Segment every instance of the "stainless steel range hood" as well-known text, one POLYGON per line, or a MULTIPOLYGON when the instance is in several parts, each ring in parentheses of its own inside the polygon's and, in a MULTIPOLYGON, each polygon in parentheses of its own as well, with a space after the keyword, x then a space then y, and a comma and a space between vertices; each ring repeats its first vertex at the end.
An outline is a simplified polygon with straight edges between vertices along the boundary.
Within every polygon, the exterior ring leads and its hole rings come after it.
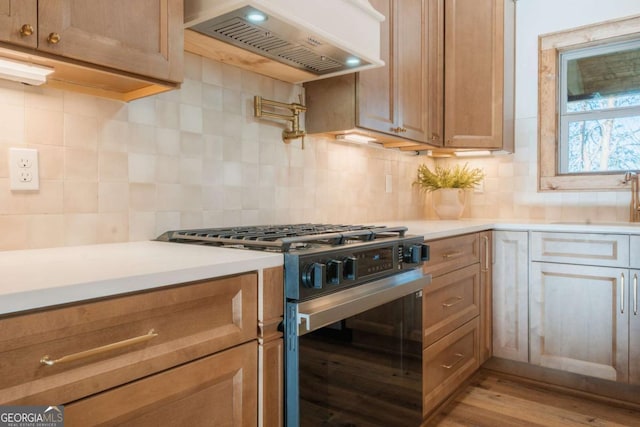
MULTIPOLYGON (((185 28, 199 34, 191 37, 191 44, 207 44, 209 37, 227 44, 223 50, 215 47, 189 48, 189 42, 185 43, 186 49, 208 56, 264 74, 270 75, 270 67, 262 67, 266 58, 302 72, 295 77, 283 80, 301 82, 343 74, 384 65, 380 58, 380 24, 385 18, 365 0, 185 0, 185 28), (252 61, 247 51, 260 58, 252 61), (224 55, 214 56, 222 50, 224 55), (234 60, 234 52, 239 56, 234 60)), ((184 34, 186 41, 190 39, 188 31, 184 34)))

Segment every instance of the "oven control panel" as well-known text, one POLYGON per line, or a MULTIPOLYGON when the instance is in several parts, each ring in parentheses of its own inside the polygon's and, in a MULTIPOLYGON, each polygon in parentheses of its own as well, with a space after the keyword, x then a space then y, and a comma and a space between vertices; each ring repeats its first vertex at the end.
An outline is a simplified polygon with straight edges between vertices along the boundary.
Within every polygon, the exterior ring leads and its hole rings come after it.
POLYGON ((420 266, 429 256, 429 247, 424 244, 422 237, 414 237, 403 239, 395 239, 391 242, 365 242, 360 244, 301 254, 285 254, 285 291, 287 299, 302 300, 339 291, 344 288, 356 286, 378 278, 395 274, 420 266))

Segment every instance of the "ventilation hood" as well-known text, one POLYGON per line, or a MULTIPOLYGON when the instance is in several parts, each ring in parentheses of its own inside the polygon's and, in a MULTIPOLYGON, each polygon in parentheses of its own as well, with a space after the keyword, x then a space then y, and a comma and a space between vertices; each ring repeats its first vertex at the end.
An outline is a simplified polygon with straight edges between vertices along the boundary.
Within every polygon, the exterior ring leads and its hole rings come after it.
POLYGON ((385 18, 371 6, 367 0, 185 0, 185 49, 209 57, 283 80, 299 83, 385 65, 380 58, 380 24, 385 18))

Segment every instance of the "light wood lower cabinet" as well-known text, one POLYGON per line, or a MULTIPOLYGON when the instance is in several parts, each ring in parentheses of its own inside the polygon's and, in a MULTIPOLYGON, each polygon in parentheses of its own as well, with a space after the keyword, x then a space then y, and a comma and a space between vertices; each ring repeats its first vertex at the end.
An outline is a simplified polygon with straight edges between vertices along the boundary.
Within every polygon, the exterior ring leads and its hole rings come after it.
POLYGON ((423 412, 425 417, 445 399, 450 395, 468 378, 479 368, 479 322, 477 317, 427 348, 423 352, 423 370, 425 374, 423 378, 423 412))
POLYGON ((620 234, 551 233, 533 232, 532 237, 530 288, 530 352, 532 364, 623 383, 640 384, 640 354, 638 316, 638 271, 631 268, 640 267, 636 254, 640 253, 640 237, 620 234))
POLYGON ((631 287, 629 289, 630 298, 629 317, 629 384, 640 385, 640 282, 640 270, 630 270, 631 287))
POLYGON ((80 303, 58 308, 0 318, 0 405, 65 405, 65 420, 69 425, 202 426, 218 425, 249 426, 278 426, 283 424, 283 339, 278 327, 283 317, 283 276, 282 267, 189 283, 128 295, 80 303))
POLYGON ((430 247, 430 259, 424 266, 425 273, 432 274, 432 283, 424 288, 423 300, 423 413, 426 418, 461 385, 471 375, 477 370, 482 360, 489 357, 490 351, 486 344, 487 336, 491 336, 490 331, 491 318, 486 313, 487 293, 490 297, 491 280, 490 255, 490 231, 488 237, 486 233, 475 233, 427 242, 430 247))
POLYGON ((480 330, 480 351, 479 355, 481 364, 492 357, 492 318, 493 312, 492 308, 493 276, 492 270, 493 260, 493 231, 480 232, 480 330))
POLYGON ((621 284, 629 271, 625 269, 606 267, 533 262, 531 266, 530 303, 530 363, 556 369, 616 381, 627 382, 629 362, 629 320, 621 293, 626 291, 621 284))
POLYGON ((528 233, 517 231, 493 231, 493 261, 492 291, 493 309, 493 356, 506 359, 524 362, 528 362, 528 338, 529 334, 528 311, 528 233))
POLYGON ((216 354, 85 399, 66 405, 64 409, 65 425, 82 427, 94 425, 109 426, 153 427, 158 426, 188 426, 192 427, 223 426, 255 426, 257 418, 257 342, 251 342, 216 354))

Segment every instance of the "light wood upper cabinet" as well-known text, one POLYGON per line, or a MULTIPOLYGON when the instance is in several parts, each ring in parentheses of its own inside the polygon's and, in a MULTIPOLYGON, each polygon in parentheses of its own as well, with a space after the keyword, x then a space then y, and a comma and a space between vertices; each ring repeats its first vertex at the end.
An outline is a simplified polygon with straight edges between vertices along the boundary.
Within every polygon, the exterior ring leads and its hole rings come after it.
POLYGON ((511 0, 445 0, 444 68, 446 71, 444 81, 444 147, 449 148, 502 148, 503 103, 504 83, 504 4, 511 0))
POLYGON ((97 0, 88 2, 69 0, 0 0, 0 57, 48 67, 54 69, 47 79, 47 86, 126 101, 178 88, 183 78, 183 0, 143 0, 132 2, 125 0, 97 0), (20 31, 24 26, 30 26, 28 31, 20 31), (33 29, 32 35, 25 35, 33 29))
POLYGON ((396 26, 392 24, 396 15, 396 2, 389 0, 370 0, 371 5, 386 17, 385 21, 381 24, 380 56, 387 66, 372 69, 357 74, 357 96, 358 110, 357 125, 369 129, 387 132, 393 127, 399 115, 398 110, 397 92, 395 84, 397 72, 395 65, 396 59, 396 50, 395 46, 396 38, 394 30, 396 26))
POLYGON ((381 56, 387 65, 381 68, 366 70, 355 74, 306 83, 307 106, 306 121, 309 134, 338 134, 348 132, 365 134, 377 139, 386 147, 409 151, 432 149, 437 146, 447 149, 464 148, 513 150, 513 45, 513 20, 516 12, 513 0, 371 0, 372 5, 388 18, 382 24, 381 56))
POLYGON ((68 0, 49 0, 38 2, 38 49, 43 51, 70 58, 155 78, 172 81, 181 81, 181 61, 176 60, 182 53, 182 43, 175 42, 182 39, 182 2, 174 0, 93 0, 89 2, 68 0))
POLYGON ((4 41, 29 47, 35 48, 37 45, 37 0, 0 0, 0 41, 4 41))
POLYGON ((347 75, 305 83, 307 112, 306 117, 306 131, 312 134, 323 133, 337 134, 352 131, 371 135, 392 148, 401 140, 400 145, 416 145, 431 140, 431 99, 438 92, 431 74, 439 69, 431 64, 433 53, 429 33, 437 33, 440 26, 438 11, 432 8, 438 4, 428 0, 372 0, 371 4, 386 17, 381 27, 381 57, 385 62, 385 66, 347 75))
POLYGON ((431 25, 439 26, 437 20, 430 18, 438 12, 431 9, 429 0, 373 0, 372 5, 387 17, 383 27, 381 44, 382 48, 382 59, 386 62, 386 67, 360 72, 358 80, 358 95, 359 105, 358 126, 365 128, 422 142, 429 140, 429 101, 432 89, 429 77, 430 68, 429 31, 431 25))

